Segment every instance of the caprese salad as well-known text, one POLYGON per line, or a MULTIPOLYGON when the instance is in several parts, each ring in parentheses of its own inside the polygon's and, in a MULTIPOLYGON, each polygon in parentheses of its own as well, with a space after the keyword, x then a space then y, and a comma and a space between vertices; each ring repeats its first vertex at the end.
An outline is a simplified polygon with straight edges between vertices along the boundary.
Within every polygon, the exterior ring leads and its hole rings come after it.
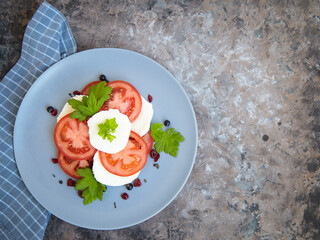
MULTIPOLYGON (((130 183, 137 178, 140 172, 146 164, 149 153, 153 159, 163 151, 176 157, 178 152, 179 143, 184 140, 183 136, 172 128, 163 131, 163 123, 155 123, 151 125, 153 114, 152 97, 148 95, 148 100, 141 96, 137 89, 130 83, 120 80, 113 81, 95 81, 88 84, 65 104, 57 119, 57 123, 54 130, 54 141, 58 151, 58 162, 62 170, 68 175, 73 178, 79 179, 75 185, 75 189, 83 191, 82 195, 85 199, 83 204, 87 204, 98 198, 102 200, 103 193, 106 189, 104 185, 113 186, 120 186, 130 183), (154 141, 155 145, 153 150, 154 141)), ((99 79, 107 80, 102 74, 99 79)))

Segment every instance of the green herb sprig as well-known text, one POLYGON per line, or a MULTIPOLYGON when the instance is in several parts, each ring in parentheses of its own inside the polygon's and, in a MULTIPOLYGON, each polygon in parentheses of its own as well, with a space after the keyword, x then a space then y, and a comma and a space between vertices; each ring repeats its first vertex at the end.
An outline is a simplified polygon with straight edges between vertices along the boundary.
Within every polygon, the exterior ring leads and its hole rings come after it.
POLYGON ((78 119, 80 121, 84 121, 89 117, 93 115, 100 110, 100 109, 106 100, 107 101, 110 97, 111 91, 112 93, 112 88, 108 86, 106 86, 106 82, 102 81, 96 85, 91 86, 89 90, 89 94, 88 96, 84 96, 81 101, 75 99, 71 99, 67 101, 75 111, 70 114, 70 118, 74 119, 78 119))
POLYGON ((153 123, 151 126, 150 131, 151 129, 151 135, 155 143, 154 148, 155 146, 155 150, 159 153, 164 151, 165 153, 169 154, 174 157, 177 157, 178 152, 179 148, 180 142, 183 142, 185 139, 182 135, 173 128, 170 128, 166 131, 163 130, 163 124, 161 123, 153 123))
POLYGON ((107 138, 111 143, 116 137, 110 133, 114 133, 118 126, 118 125, 115 118, 111 118, 113 119, 105 119, 107 120, 103 123, 98 124, 99 130, 98 135, 100 135, 103 139, 107 138))
POLYGON ((97 181, 94 177, 92 170, 89 168, 79 168, 78 170, 77 168, 77 172, 82 178, 78 180, 75 186, 75 189, 83 191, 82 195, 84 198, 83 204, 86 205, 92 202, 98 198, 102 202, 103 194, 106 190, 106 186, 97 181))

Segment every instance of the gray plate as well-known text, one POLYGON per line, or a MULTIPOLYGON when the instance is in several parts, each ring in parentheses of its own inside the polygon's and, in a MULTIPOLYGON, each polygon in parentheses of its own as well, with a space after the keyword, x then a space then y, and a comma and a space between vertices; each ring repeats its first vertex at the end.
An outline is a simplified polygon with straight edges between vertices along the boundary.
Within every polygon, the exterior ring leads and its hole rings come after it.
POLYGON ((196 118, 191 104, 184 90, 174 77, 163 67, 151 59, 135 52, 119 49, 92 49, 75 54, 60 61, 51 67, 39 77, 26 94, 17 115, 14 131, 14 151, 18 168, 24 182, 31 193, 48 211, 65 221, 81 227, 106 230, 124 228, 143 222, 161 211, 175 198, 182 188, 190 175, 195 159, 198 140, 196 118), (120 194, 126 191, 125 187, 108 187, 108 191, 104 194, 103 201, 98 200, 85 207, 73 188, 66 186, 67 175, 60 169, 59 165, 51 163, 51 158, 58 156, 53 139, 53 133, 56 122, 56 118, 47 113, 46 107, 52 105, 60 111, 69 98, 68 93, 81 89, 88 83, 97 79, 103 73, 111 80, 124 80, 134 85, 143 97, 147 98, 150 93, 153 97, 154 116, 152 122, 163 122, 166 118, 171 121, 171 127, 182 133, 186 140, 180 144, 180 148, 177 159, 163 153, 159 161, 159 169, 155 168, 150 158, 139 176, 142 181, 142 186, 129 192, 129 200, 122 200, 120 194), (59 184, 59 180, 63 180, 63 184, 59 184), (117 207, 114 209, 114 201, 117 207))

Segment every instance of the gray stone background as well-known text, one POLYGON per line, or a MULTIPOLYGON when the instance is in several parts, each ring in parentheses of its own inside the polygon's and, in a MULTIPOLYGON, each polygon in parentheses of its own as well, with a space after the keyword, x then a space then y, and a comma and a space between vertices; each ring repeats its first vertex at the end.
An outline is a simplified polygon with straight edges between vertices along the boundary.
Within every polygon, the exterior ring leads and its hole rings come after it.
MULTIPOLYGON (((76 40, 79 51, 99 47, 109 47, 129 49, 143 54, 154 59, 165 67, 173 74, 186 90, 195 110, 199 129, 199 141, 197 158, 190 178, 178 197, 161 213, 141 224, 125 229, 113 231, 100 231, 84 229, 64 222, 52 215, 43 239, 230 239, 320 239, 320 167, 319 141, 320 89, 319 75, 320 67, 320 2, 315 0, 302 0, 290 1, 272 0, 180 1, 151 0, 147 1, 59 0, 49 2, 66 16, 76 40)), ((1 79, 19 58, 25 27, 42 1, 15 0, 0 2, 0 55, 1 79)))

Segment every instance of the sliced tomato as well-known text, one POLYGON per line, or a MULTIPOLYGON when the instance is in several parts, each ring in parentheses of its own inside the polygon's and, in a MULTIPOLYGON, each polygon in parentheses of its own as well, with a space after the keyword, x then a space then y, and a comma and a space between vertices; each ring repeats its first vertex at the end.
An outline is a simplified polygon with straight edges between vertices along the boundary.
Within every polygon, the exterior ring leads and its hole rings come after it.
POLYGON ((90 159, 94 155, 97 150, 92 146, 89 140, 89 129, 86 122, 81 122, 76 119, 71 119, 68 114, 61 119, 57 124, 54 131, 54 140, 57 147, 60 152, 68 158, 72 160, 83 160, 90 159))
POLYGON ((91 86, 96 85, 102 81, 94 81, 88 84, 82 89, 81 94, 82 95, 88 95, 89 94, 89 90, 91 86))
POLYGON ((136 88, 129 83, 124 81, 119 80, 108 82, 108 86, 112 87, 112 92, 108 101, 106 101, 100 110, 117 109, 123 114, 127 115, 131 123, 132 122, 139 116, 139 115, 141 111, 142 103, 141 95, 139 93, 136 88))
POLYGON ((90 167, 91 169, 93 162, 93 158, 86 160, 72 160, 66 157, 60 152, 58 152, 58 162, 61 168, 65 173, 71 177, 78 179, 81 179, 81 176, 77 173, 77 169, 82 168, 90 167))
POLYGON ((142 136, 143 140, 147 143, 148 147, 148 152, 149 154, 153 146, 154 141, 151 135, 150 129, 146 134, 142 136))
POLYGON ((130 176, 136 173, 142 169, 145 165, 147 161, 148 155, 148 146, 144 140, 135 132, 131 131, 128 142, 126 146, 123 150, 119 152, 114 154, 110 154, 106 153, 100 151, 99 154, 102 165, 110 172, 116 175, 121 176, 130 176))

